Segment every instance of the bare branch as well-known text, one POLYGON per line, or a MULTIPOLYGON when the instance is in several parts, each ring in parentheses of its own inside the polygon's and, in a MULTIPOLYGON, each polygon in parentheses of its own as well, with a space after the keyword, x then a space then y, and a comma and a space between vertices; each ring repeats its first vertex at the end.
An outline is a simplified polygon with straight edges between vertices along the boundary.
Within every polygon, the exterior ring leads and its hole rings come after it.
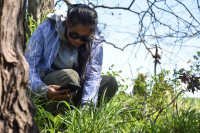
POLYGON ((114 44, 110 42, 105 41, 105 43, 112 45, 113 47, 118 49, 122 51, 125 49, 118 47, 114 44))
POLYGON ((147 50, 151 53, 152 57, 154 56, 150 49, 151 48, 148 48, 146 44, 145 43, 145 42, 142 38, 140 34, 139 35, 139 36, 141 40, 141 41, 144 45, 147 50))
POLYGON ((131 4, 129 5, 128 9, 130 9, 133 4, 135 1, 136 0, 132 0, 131 4))
POLYGON ((118 9, 122 10, 126 10, 136 14, 141 14, 139 13, 134 11, 126 7, 114 7, 102 5, 96 5, 91 2, 89 2, 89 5, 92 5, 94 9, 97 8, 102 8, 111 9, 120 10, 118 9))
POLYGON ((180 91, 176 97, 165 107, 159 110, 158 116, 157 114, 155 121, 154 119, 154 124, 155 124, 157 119, 159 116, 163 111, 164 110, 168 108, 171 104, 175 102, 175 101, 182 93, 186 91, 187 90, 184 90, 180 91))
POLYGON ((200 9, 200 7, 199 0, 197 0, 197 4, 199 11, 200 9))
POLYGON ((55 4, 53 5, 56 6, 59 4, 57 3, 64 2, 69 6, 72 4, 68 1, 70 0, 57 0, 55 4))
POLYGON ((58 5, 59 1, 60 2, 64 0, 57 0, 55 4, 54 3, 54 7, 58 5))
POLYGON ((197 20, 186 6, 186 5, 181 2, 177 0, 176 1, 184 7, 195 21, 200 25, 199 21, 197 20))
POLYGON ((113 47, 118 49, 122 51, 125 51, 123 50, 129 46, 134 45, 135 45, 141 42, 139 41, 137 41, 133 43, 126 44, 123 48, 118 47, 114 44, 112 42, 108 42, 106 41, 104 42, 113 46, 113 47))

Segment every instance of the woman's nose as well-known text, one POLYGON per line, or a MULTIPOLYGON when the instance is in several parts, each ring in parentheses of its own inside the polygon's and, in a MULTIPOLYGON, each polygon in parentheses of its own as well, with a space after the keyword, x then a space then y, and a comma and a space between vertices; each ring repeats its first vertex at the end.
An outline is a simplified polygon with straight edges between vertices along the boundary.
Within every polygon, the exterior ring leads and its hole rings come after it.
POLYGON ((83 44, 81 43, 85 43, 84 42, 80 40, 80 38, 78 38, 77 40, 76 38, 76 43, 83 44))

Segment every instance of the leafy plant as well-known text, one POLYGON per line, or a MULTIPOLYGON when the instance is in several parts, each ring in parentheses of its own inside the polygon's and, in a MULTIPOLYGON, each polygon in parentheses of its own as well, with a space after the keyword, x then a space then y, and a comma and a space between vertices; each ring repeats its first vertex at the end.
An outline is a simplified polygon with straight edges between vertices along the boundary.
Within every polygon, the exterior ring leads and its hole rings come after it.
POLYGON ((129 78, 124 79, 121 77, 122 71, 121 70, 117 71, 112 70, 114 69, 114 64, 112 64, 109 68, 107 72, 102 72, 103 75, 108 75, 113 77, 117 80, 120 91, 124 91, 128 89, 128 87, 133 85, 133 83, 131 79, 129 78), (130 82, 132 83, 129 83, 130 82))
POLYGON ((26 45, 27 47, 28 42, 30 38, 30 37, 36 29, 43 21, 47 20, 47 18, 46 17, 48 13, 45 14, 43 18, 40 18, 39 24, 35 21, 32 14, 29 14, 27 11, 26 16, 27 16, 26 21, 26 28, 27 28, 25 36, 26 36, 26 42, 27 40, 26 45))

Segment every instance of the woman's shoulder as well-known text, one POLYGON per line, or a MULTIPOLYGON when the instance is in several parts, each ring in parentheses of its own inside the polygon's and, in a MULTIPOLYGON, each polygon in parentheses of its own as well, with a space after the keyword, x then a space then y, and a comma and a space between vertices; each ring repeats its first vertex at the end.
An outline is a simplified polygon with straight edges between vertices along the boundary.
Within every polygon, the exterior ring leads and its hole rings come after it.
POLYGON ((50 20, 46 20, 42 22, 38 27, 40 29, 45 32, 45 30, 55 30, 55 23, 53 22, 48 21, 50 20))
POLYGON ((37 28, 36 31, 41 33, 42 34, 44 38, 49 38, 51 36, 53 36, 51 35, 56 33, 55 27, 55 23, 48 21, 50 20, 45 20, 47 21, 43 21, 37 28))
POLYGON ((97 27, 95 31, 94 40, 94 44, 98 45, 99 44, 103 44, 101 43, 105 41, 105 39, 104 37, 101 33, 101 32, 98 27, 97 27))

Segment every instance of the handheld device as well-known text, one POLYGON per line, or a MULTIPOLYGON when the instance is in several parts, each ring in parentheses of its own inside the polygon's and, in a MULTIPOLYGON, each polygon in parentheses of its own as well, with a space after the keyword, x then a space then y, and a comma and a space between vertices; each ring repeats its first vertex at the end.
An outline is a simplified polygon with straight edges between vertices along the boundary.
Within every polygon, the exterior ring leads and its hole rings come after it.
POLYGON ((68 89, 71 91, 69 92, 74 92, 74 91, 82 89, 81 88, 81 86, 73 83, 67 83, 67 84, 56 90, 58 91, 68 89))

